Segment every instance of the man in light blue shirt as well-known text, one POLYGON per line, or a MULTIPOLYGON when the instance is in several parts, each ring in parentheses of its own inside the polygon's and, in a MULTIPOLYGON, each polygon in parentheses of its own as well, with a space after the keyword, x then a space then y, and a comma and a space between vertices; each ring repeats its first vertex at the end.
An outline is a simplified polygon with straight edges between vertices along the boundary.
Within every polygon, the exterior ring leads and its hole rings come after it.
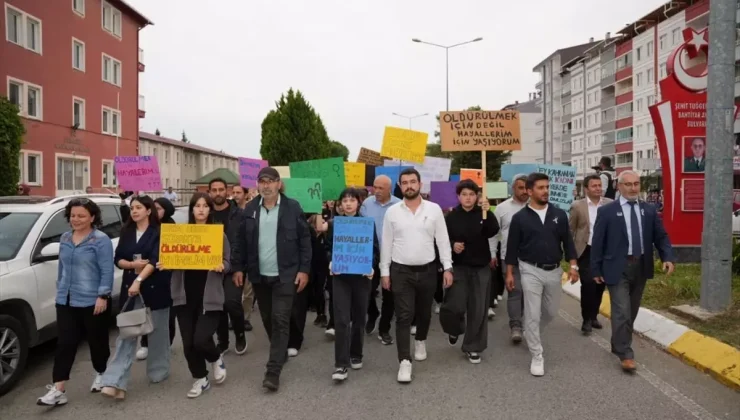
MULTIPOLYGON (((380 272, 379 267, 374 267, 374 272, 370 302, 368 309, 368 317, 366 325, 366 334, 372 334, 376 328, 376 322, 380 316, 379 329, 379 339, 385 345, 390 345, 394 342, 389 333, 394 310, 393 297, 392 292, 384 289, 382 291, 382 306, 379 312, 376 302, 377 292, 380 280, 380 272)), ((391 195, 393 185, 391 179, 384 175, 380 175, 373 181, 374 195, 368 198, 363 202, 360 212, 362 216, 373 218, 378 239, 380 245, 382 241, 383 221, 387 210, 393 205, 400 202, 399 198, 391 195)))

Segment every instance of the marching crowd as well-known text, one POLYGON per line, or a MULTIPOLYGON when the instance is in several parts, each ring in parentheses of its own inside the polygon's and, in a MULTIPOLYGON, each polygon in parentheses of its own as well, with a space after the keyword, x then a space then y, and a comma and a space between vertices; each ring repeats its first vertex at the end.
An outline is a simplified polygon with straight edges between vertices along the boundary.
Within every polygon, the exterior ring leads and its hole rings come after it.
POLYGON ((411 383, 413 363, 427 359, 426 341, 434 311, 452 347, 462 340, 461 349, 470 363, 479 364, 488 342, 488 321, 506 289, 511 342, 518 345, 524 338, 532 357, 530 371, 533 376, 544 376, 544 352, 540 330, 556 316, 559 306, 563 258, 569 262, 568 277, 571 282, 581 281, 583 334, 602 327, 596 317, 605 286, 610 290, 612 309, 612 350, 627 373, 636 370, 631 333, 646 281, 653 273, 653 246, 657 249, 666 271, 673 271, 671 244, 654 207, 639 199, 639 176, 630 170, 618 175, 618 200, 608 198, 599 175, 584 178, 585 199, 575 201, 568 213, 548 203, 549 177, 540 173, 516 176, 511 184, 512 197, 497 205, 494 211, 473 180, 461 180, 457 186, 458 207, 444 210, 421 196, 422 180, 415 168, 402 171, 396 185, 386 175, 375 178, 372 196, 363 188, 347 188, 319 214, 305 214, 299 203, 285 194, 278 171, 268 166, 258 173, 257 192, 237 185, 230 187, 220 179, 211 180, 208 193, 194 193, 188 207, 188 224, 223 224, 223 262, 210 270, 171 270, 159 261, 160 225, 173 222, 174 207, 168 199, 133 194, 121 207, 125 220, 116 250, 100 228, 100 208, 87 198, 71 199, 64 213, 72 229, 61 236, 56 302, 59 331, 51 384, 36 403, 47 407, 67 404, 65 389, 80 341, 87 340, 96 374, 90 390, 121 401, 125 397, 134 359, 145 360, 148 379, 155 384, 169 377, 171 350, 177 322, 187 365, 195 383, 186 395, 193 399, 228 377, 223 355, 230 349, 229 330, 234 330, 234 352, 245 355, 252 308, 256 304, 271 346, 262 385, 268 391, 278 391, 283 364, 300 352, 309 306, 317 311, 316 321, 334 340, 335 365, 331 377, 336 383, 348 379, 349 371, 363 368, 363 340, 374 333, 385 346, 394 344, 390 323, 395 315, 395 337, 399 366, 397 382, 411 383), (338 272, 332 268, 333 217, 371 217, 375 224, 371 272, 356 274, 338 272), (119 334, 112 359, 108 343, 114 266, 124 271, 120 295, 119 334), (146 314, 146 334, 129 333, 134 313, 146 314), (401 198, 393 195, 396 186, 401 198))

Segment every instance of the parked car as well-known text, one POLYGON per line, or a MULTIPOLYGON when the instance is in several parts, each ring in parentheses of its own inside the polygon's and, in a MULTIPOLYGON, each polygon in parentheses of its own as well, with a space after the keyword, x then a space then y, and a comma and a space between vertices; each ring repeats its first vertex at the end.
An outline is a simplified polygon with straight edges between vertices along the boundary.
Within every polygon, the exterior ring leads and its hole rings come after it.
POLYGON ((732 228, 733 236, 740 236, 740 210, 737 210, 733 212, 732 224, 732 228))
MULTIPOLYGON (((101 207, 102 229, 111 239, 115 250, 117 246, 122 225, 120 212, 121 198, 113 194, 85 194, 55 198, 27 196, 0 197, 0 395, 7 393, 22 376, 30 348, 57 337, 55 300, 58 269, 59 241, 62 234, 71 229, 64 216, 65 205, 73 198, 86 197, 97 203, 101 207)), ((116 268, 114 274, 113 299, 117 300, 122 278, 122 271, 116 268)))

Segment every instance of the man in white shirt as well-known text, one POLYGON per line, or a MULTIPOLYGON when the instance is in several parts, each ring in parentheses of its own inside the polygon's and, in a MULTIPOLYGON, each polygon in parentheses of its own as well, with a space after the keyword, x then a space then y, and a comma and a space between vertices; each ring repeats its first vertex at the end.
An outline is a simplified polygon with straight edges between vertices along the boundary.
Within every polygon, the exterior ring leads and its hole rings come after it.
POLYGON ((422 199, 420 193, 422 185, 419 172, 411 167, 400 172, 399 185, 403 195, 403 201, 393 205, 388 209, 384 218, 380 261, 381 281, 384 289, 393 291, 396 316, 397 351, 400 364, 397 380, 403 383, 412 382, 412 368, 410 351, 411 323, 416 318, 416 331, 414 360, 422 361, 427 358, 425 343, 431 319, 432 302, 436 287, 437 268, 435 262, 435 242, 439 250, 440 260, 444 269, 444 286, 448 287, 453 283, 451 248, 445 220, 441 208, 437 204, 422 199))
POLYGON ((177 194, 174 192, 172 187, 168 187, 167 192, 165 192, 164 197, 164 198, 168 199, 173 205, 179 204, 177 202, 178 198, 177 194))
MULTIPOLYGON (((526 183, 527 175, 523 174, 519 174, 514 177, 512 184, 513 196, 497 206, 494 212, 500 227, 499 233, 488 241, 494 266, 497 264, 502 264, 502 272, 506 273, 505 259, 509 229, 511 222, 513 216, 526 205, 529 198, 526 188, 526 183), (496 260, 496 254, 499 243, 501 244, 501 261, 496 260)), ((513 343, 517 344, 522 341, 522 318, 524 301, 522 291, 520 273, 519 275, 518 267, 514 267, 515 288, 507 293, 507 311, 509 318, 509 325, 511 332, 511 339, 513 343)))
POLYGON ((583 182, 586 198, 575 201, 570 208, 569 223, 573 236, 578 258, 578 263, 581 286, 581 309, 583 321, 581 331, 586 335, 590 334, 593 328, 599 329, 603 328, 597 318, 605 288, 604 284, 595 282, 590 272, 590 260, 593 232, 598 208, 612 201, 611 199, 602 196, 602 180, 599 174, 592 174, 585 177, 583 182))

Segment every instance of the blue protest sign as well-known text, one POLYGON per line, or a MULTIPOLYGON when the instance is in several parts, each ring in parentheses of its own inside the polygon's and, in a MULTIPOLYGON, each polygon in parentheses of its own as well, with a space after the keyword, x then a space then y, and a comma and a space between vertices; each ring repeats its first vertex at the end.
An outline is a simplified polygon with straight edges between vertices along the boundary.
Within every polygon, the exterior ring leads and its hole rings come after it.
POLYGON ((410 166, 379 166, 375 168, 375 174, 376 178, 381 175, 386 175, 391 179, 392 185, 396 185, 399 182, 400 172, 406 169, 413 168, 410 166))
POLYGON ((571 166, 543 164, 538 164, 536 170, 549 176, 549 202, 562 210, 569 211, 574 198, 573 192, 576 180, 576 168, 571 166))
POLYGON ((454 174, 456 175, 450 175, 449 180, 450 181, 455 182, 459 182, 460 180, 460 175, 458 174, 454 174))
POLYGON ((373 245, 375 228, 373 218, 367 217, 344 217, 338 216, 333 219, 332 271, 336 274, 353 274, 366 275, 371 273, 373 269, 373 245))
POLYGON ((507 182, 508 184, 507 190, 510 195, 512 194, 512 190, 513 180, 515 176, 523 174, 524 175, 528 175, 533 172, 537 172, 538 165, 534 163, 531 164, 528 163, 524 164, 505 164, 501 165, 501 181, 507 182))

